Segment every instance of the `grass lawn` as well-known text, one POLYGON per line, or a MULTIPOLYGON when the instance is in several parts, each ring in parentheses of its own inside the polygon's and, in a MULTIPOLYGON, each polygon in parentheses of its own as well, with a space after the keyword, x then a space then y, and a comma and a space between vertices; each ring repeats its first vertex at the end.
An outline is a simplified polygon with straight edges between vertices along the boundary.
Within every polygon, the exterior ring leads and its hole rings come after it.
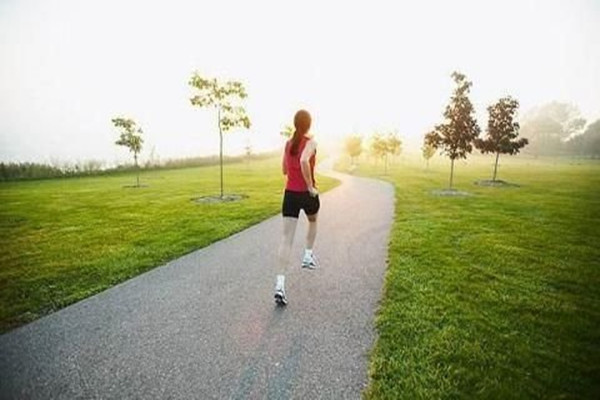
MULTIPOLYGON (((5 331, 80 300, 177 257, 228 236, 279 212, 284 179, 280 171, 280 159, 225 165, 225 192, 249 195, 242 201, 217 204, 198 204, 190 200, 197 196, 219 194, 219 166, 142 172, 141 183, 149 186, 140 188, 124 188, 135 183, 135 174, 22 182, 0 183, 0 331, 5 331)), ((319 183, 322 191, 338 184, 332 179, 320 176, 319 183)))
POLYGON ((370 383, 365 397, 375 399, 423 399, 456 398, 505 399, 513 398, 600 399, 600 163, 502 158, 498 177, 522 187, 482 187, 472 184, 477 179, 490 179, 493 159, 489 157, 457 163, 455 179, 456 188, 474 194, 468 197, 443 197, 431 195, 432 190, 446 188, 448 180, 449 161, 439 159, 425 172, 424 162, 400 162, 392 165, 389 175, 382 176, 383 165, 362 164, 356 173, 390 180, 396 187, 396 207, 383 300, 376 321, 379 338, 370 358, 370 383))

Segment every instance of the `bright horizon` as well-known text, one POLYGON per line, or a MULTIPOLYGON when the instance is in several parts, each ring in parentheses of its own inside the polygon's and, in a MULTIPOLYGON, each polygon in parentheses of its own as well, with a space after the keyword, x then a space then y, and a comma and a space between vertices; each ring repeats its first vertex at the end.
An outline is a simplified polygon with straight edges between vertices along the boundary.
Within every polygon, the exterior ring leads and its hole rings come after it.
POLYGON ((103 160, 110 162, 130 160, 127 150, 114 144, 118 135, 110 120, 116 116, 131 116, 143 127, 145 143, 141 158, 146 159, 153 148, 162 159, 214 154, 219 150, 214 111, 191 107, 189 100, 193 92, 187 83, 195 69, 208 77, 242 80, 250 96, 245 103, 253 125, 250 132, 242 131, 226 135, 225 154, 239 154, 249 139, 255 152, 276 149, 281 145, 280 131, 298 108, 307 108, 313 116, 317 140, 326 144, 353 132, 367 136, 377 130, 396 130, 408 147, 417 148, 425 132, 439 122, 453 86, 450 73, 459 69, 473 82, 471 97, 477 111, 480 125, 484 130, 487 105, 509 94, 521 101, 521 114, 533 107, 553 100, 576 104, 589 123, 600 117, 600 3, 592 1, 468 1, 452 2, 436 1, 395 4, 376 1, 320 4, 312 0, 299 5, 271 1, 220 1, 205 7, 196 2, 80 1, 3 0, 0 5, 0 161, 103 160))

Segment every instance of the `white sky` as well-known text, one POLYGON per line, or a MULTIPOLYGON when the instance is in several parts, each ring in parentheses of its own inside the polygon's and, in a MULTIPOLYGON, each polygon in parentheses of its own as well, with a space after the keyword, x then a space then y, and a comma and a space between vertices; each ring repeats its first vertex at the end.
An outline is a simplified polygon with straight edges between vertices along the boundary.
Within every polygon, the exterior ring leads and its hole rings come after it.
POLYGON ((280 146, 279 132, 301 106, 313 113, 313 130, 323 143, 352 132, 368 135, 376 129, 397 129, 407 144, 418 144, 427 129, 439 122, 452 89, 451 72, 457 68, 475 83, 471 94, 483 128, 487 105, 508 93, 520 100, 522 110, 551 99, 576 103, 588 119, 600 118, 600 1, 585 0, 561 1, 344 1, 162 1, 0 0, 0 161, 104 159, 110 162, 129 158, 127 151, 113 144, 118 135, 109 120, 116 115, 132 116, 145 129, 145 157, 153 147, 161 158, 216 153, 218 145, 214 112, 192 108, 188 100, 192 92, 187 82, 194 70, 216 77, 240 79, 250 92, 246 105, 253 123, 251 131, 230 134, 225 152, 238 154, 248 139, 256 151, 280 146))

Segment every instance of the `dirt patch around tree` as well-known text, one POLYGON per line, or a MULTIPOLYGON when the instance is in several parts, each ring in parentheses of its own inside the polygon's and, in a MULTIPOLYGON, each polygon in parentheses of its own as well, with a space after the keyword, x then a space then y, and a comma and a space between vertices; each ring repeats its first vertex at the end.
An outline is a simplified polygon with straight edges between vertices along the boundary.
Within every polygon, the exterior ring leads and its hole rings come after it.
POLYGON ((442 189, 440 190, 434 190, 430 193, 435 196, 446 197, 466 197, 473 196, 473 194, 468 192, 460 191, 456 189, 442 189))
POLYGON ((520 185, 512 183, 507 182, 502 180, 479 180, 474 182, 474 184, 479 186, 496 187, 520 187, 520 185))
POLYGON ((149 186, 150 185, 145 184, 141 184, 139 185, 123 185, 123 188, 133 189, 140 188, 145 188, 149 186))
POLYGON ((227 194, 222 196, 222 197, 218 195, 197 197, 190 199, 194 202, 200 204, 205 204, 224 203, 238 201, 248 198, 248 195, 238 194, 227 194))

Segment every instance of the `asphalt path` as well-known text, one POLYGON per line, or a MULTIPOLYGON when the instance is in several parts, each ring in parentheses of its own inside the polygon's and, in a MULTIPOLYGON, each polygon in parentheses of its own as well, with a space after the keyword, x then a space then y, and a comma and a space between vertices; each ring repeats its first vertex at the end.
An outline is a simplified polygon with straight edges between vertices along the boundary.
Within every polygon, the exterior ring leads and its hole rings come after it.
POLYGON ((322 196, 315 253, 320 263, 318 270, 301 270, 300 263, 307 222, 302 214, 292 254, 295 261, 286 274, 287 307, 276 306, 272 297, 277 269, 276 256, 282 229, 281 215, 274 217, 221 241, 182 257, 41 319, 0 336, 0 397, 10 399, 287 399, 358 399, 367 382, 368 353, 375 340, 374 319, 381 293, 386 263, 388 237, 393 217, 394 189, 389 183, 328 172, 342 181, 340 186, 322 196))

